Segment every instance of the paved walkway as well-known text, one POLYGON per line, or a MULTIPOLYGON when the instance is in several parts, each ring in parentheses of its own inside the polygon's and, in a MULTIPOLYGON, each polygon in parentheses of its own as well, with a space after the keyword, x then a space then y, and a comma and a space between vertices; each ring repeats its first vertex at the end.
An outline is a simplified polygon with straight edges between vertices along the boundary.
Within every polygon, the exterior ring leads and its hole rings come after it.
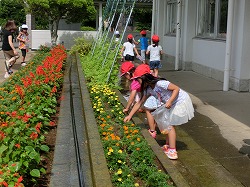
MULTIPOLYGON (((2 46, 2 42, 0 42, 0 83, 4 82, 6 79, 4 78, 5 70, 5 58, 3 52, 1 48, 2 46)), ((19 53, 20 57, 13 66, 12 69, 14 73, 20 69, 22 67, 21 64, 22 59, 21 52, 20 50, 17 50, 19 53)), ((30 50, 27 54, 26 58, 26 62, 28 62, 34 55, 34 51, 32 51, 30 50)), ((16 48, 17 49, 18 43, 14 43, 14 45, 16 48)))

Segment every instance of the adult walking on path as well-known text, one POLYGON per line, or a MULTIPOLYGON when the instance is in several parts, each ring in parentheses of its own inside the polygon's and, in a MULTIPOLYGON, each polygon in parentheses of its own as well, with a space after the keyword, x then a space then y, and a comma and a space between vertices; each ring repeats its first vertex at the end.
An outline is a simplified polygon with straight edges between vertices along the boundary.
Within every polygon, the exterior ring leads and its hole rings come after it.
POLYGON ((2 48, 5 58, 5 66, 6 64, 4 78, 8 78, 13 72, 11 69, 14 64, 19 57, 19 55, 14 46, 13 41, 13 34, 17 29, 16 25, 14 21, 15 20, 8 20, 3 30, 3 39, 2 48))

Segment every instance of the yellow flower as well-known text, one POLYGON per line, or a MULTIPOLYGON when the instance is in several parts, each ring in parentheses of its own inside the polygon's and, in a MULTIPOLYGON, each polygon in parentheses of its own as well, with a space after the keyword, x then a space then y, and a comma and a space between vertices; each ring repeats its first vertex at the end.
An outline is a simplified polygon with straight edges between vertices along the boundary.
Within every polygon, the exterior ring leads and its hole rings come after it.
POLYGON ((122 180, 122 178, 118 178, 117 180, 121 182, 122 180))
POLYGON ((109 147, 109 152, 113 152, 113 151, 112 147, 109 147))
POLYGON ((120 169, 118 169, 117 173, 118 175, 122 174, 122 170, 120 169))
POLYGON ((134 186, 138 187, 140 185, 137 183, 135 183, 134 186))
POLYGON ((140 142, 140 138, 137 138, 137 141, 140 142))
POLYGON ((122 161, 120 160, 116 161, 119 163, 122 163, 122 161))
POLYGON ((111 155, 111 152, 108 152, 108 155, 111 155))
POLYGON ((121 150, 119 150, 118 153, 122 154, 123 151, 121 150))

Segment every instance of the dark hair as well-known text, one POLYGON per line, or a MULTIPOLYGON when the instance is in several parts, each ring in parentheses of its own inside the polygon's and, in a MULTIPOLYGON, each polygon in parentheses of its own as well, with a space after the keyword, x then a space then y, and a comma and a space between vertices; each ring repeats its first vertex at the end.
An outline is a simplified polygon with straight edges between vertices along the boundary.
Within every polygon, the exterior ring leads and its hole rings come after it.
POLYGON ((132 77, 134 72, 136 68, 135 67, 131 68, 128 72, 128 73, 130 76, 131 77, 132 77))
POLYGON ((128 43, 129 41, 132 45, 133 43, 133 39, 128 39, 128 43))
POLYGON ((16 31, 17 29, 16 25, 14 21, 15 20, 8 20, 4 28, 9 31, 12 30, 16 31))
POLYGON ((153 47, 157 47, 159 42, 152 41, 153 44, 152 45, 153 47))
POLYGON ((142 81, 141 88, 141 92, 142 96, 145 90, 146 90, 148 86, 153 85, 155 85, 158 81, 162 80, 166 80, 167 79, 163 78, 156 77, 151 74, 147 73, 140 77, 142 81))
POLYGON ((142 34, 143 37, 146 37, 146 34, 142 34))

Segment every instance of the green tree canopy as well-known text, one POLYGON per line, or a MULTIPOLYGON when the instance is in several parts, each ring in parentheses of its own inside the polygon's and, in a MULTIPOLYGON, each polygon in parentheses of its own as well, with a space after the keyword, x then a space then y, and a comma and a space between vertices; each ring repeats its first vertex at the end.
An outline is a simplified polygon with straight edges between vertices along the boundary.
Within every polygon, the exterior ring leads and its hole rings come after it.
POLYGON ((51 33, 51 42, 52 44, 56 44, 57 39, 58 35, 57 34, 59 21, 63 18, 67 20, 69 23, 74 22, 82 22, 82 20, 87 19, 94 19, 96 11, 94 5, 93 0, 24 0, 24 1, 27 6, 27 11, 31 13, 31 14, 35 16, 39 16, 43 15, 43 18, 49 20, 49 24, 51 33))
POLYGON ((20 1, 16 0, 0 0, 0 26, 4 26, 6 24, 7 20, 15 20, 16 25, 19 26, 26 22, 26 16, 24 8, 24 3, 20 1))

